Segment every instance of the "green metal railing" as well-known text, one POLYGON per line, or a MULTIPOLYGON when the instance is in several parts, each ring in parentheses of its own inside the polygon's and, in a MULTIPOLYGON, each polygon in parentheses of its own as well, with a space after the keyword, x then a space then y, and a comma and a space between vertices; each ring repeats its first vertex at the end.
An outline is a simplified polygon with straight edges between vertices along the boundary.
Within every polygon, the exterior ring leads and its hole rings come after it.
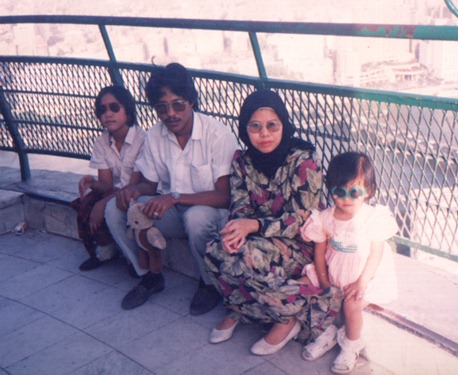
MULTIPOLYGON (((18 24, 82 25, 97 26, 107 54, 106 59, 89 59, 40 56, 0 56, 0 150, 15 151, 19 156, 22 180, 26 181, 31 178, 27 154, 41 154, 89 159, 94 139, 102 132, 93 112, 94 98, 102 87, 114 83, 123 85, 133 93, 138 106, 138 124, 147 130, 157 120, 144 95, 144 83, 148 78, 151 64, 118 61, 108 31, 118 27, 176 29, 245 33, 251 45, 258 76, 243 75, 226 72, 190 69, 199 92, 201 111, 219 119, 237 133, 237 117, 240 106, 247 94, 261 87, 271 88, 279 92, 287 104, 293 122, 301 137, 308 139, 316 145, 325 170, 332 155, 351 149, 368 153, 375 160, 380 188, 377 200, 390 206, 397 218, 401 231, 395 239, 400 252, 408 253, 420 250, 458 262, 458 191, 457 187, 458 131, 458 100, 454 99, 295 81, 269 78, 264 60, 265 54, 259 41, 259 34, 287 34, 343 36, 348 37, 411 40, 458 41, 458 26, 285 23, 108 17, 48 16, 0 16, 0 24, 8 28, 18 24)), ((185 56, 178 61, 187 66, 185 56)))

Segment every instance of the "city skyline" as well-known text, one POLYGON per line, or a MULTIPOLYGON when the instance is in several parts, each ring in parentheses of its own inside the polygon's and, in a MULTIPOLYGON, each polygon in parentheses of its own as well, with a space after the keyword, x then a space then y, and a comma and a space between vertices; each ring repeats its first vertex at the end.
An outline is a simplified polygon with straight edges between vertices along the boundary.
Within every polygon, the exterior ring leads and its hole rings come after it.
MULTIPOLYGON (((447 97, 458 97, 458 49, 453 47, 452 42, 437 41, 431 42, 386 39, 291 35, 258 35, 268 76, 274 78, 367 88, 384 89, 447 97)), ((190 68, 226 71, 232 73, 258 76, 248 36, 233 32, 208 33, 197 30, 168 30, 135 28, 128 31, 124 28, 109 30, 118 61, 150 63, 152 58, 158 65, 178 60, 190 68)), ((220 0, 211 3, 218 6, 209 6, 204 18, 270 20, 305 22, 361 22, 362 18, 367 23, 396 23, 400 24, 419 23, 458 23, 444 3, 422 0, 386 1, 380 4, 356 0, 326 0, 318 7, 305 7, 315 2, 304 0, 286 0, 281 7, 270 1, 265 2, 266 6, 260 7, 257 0, 232 2, 220 0)), ((97 30, 66 25, 38 25, 28 24, 5 31, 0 27, 4 42, 0 48, 0 54, 37 55, 86 58, 106 58, 106 51, 97 30)), ((123 0, 111 0, 108 9, 105 1, 81 1, 76 8, 72 2, 65 0, 58 3, 46 0, 40 2, 5 0, 0 5, 0 11, 4 14, 45 14, 116 15, 135 16, 140 10, 142 16, 152 16, 151 11, 159 1, 139 1, 133 6, 126 7, 123 0)), ((211 4, 206 0, 197 0, 191 3, 171 0, 154 14, 155 17, 171 17, 198 18, 200 7, 211 4)))

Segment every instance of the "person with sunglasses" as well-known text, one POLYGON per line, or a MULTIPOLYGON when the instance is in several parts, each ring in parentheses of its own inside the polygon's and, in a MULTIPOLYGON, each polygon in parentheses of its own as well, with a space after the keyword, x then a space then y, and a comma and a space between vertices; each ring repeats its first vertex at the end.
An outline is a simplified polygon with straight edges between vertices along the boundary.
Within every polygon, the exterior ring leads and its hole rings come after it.
POLYGON ((103 132, 95 141, 89 167, 97 169, 97 178, 91 175, 84 175, 79 182, 79 188, 80 198, 72 202, 72 206, 78 211, 77 224, 79 236, 82 240, 86 250, 91 257, 83 262, 79 267, 82 272, 97 268, 116 255, 116 247, 104 219, 106 203, 114 196, 114 192, 130 184, 137 183, 140 179, 140 172, 134 170, 134 165, 140 154, 144 141, 146 132, 136 125, 136 113, 134 100, 130 92, 121 86, 107 86, 100 91, 95 100, 95 115, 104 128, 103 132))
POLYGON ((149 102, 160 120, 147 133, 143 154, 137 164, 142 176, 142 182, 117 193, 116 202, 109 202, 106 213, 106 221, 116 241, 125 255, 134 265, 136 273, 141 276, 141 282, 122 298, 121 308, 128 310, 144 304, 152 294, 158 293, 164 289, 163 267, 161 250, 153 247, 145 241, 144 232, 140 233, 141 250, 136 242, 127 237, 125 228, 126 213, 131 197, 144 204, 143 211, 149 217, 155 219, 155 225, 166 239, 173 238, 187 238, 190 250, 200 275, 199 286, 190 304, 190 315, 198 315, 211 311, 221 300, 221 296, 213 285, 203 266, 203 258, 207 242, 216 236, 227 220, 230 197, 229 176, 232 157, 238 146, 235 136, 229 128, 217 120, 198 112, 198 96, 192 77, 185 67, 177 63, 172 63, 165 66, 153 66, 145 91, 149 102))
POLYGON ((320 212, 314 211, 301 230, 304 239, 315 241, 315 255, 314 266, 306 269, 304 278, 323 289, 334 286, 343 290, 344 296, 343 307, 345 326, 338 329, 333 325, 314 341, 305 346, 302 354, 304 359, 310 361, 319 358, 338 343, 342 349, 331 367, 332 373, 345 374, 351 372, 355 366, 360 352, 366 346, 361 335, 363 323, 363 310, 369 303, 384 304, 397 298, 397 285, 391 249, 387 242, 398 230, 397 223, 387 207, 379 205, 372 206, 367 203, 375 194, 377 189, 374 165, 366 154, 355 152, 347 152, 334 157, 330 162, 326 177, 326 186, 331 195, 335 205, 320 212))
POLYGON ((230 339, 239 323, 265 323, 271 326, 269 332, 251 347, 251 353, 257 355, 269 355, 277 352, 298 335, 301 341, 312 332, 320 332, 332 323, 340 308, 341 298, 336 288, 324 293, 318 288, 310 287, 298 281, 303 267, 313 261, 313 245, 304 241, 299 232, 308 212, 321 206, 322 178, 319 162, 316 158, 314 145, 293 136, 295 130, 291 122, 284 102, 276 92, 269 90, 258 90, 248 95, 241 108, 239 118, 239 135, 247 150, 237 152, 233 160, 231 180, 232 198, 230 219, 221 232, 219 237, 210 243, 205 258, 205 263, 214 283, 224 296, 224 304, 228 311, 226 317, 211 331, 209 341, 215 345, 230 339))

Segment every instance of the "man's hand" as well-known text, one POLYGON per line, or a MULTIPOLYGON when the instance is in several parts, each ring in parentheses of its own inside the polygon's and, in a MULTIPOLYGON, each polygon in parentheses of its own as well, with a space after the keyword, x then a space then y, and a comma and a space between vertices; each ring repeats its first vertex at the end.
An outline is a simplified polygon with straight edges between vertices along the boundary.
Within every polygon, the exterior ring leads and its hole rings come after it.
POLYGON ((92 184, 96 181, 95 177, 90 175, 84 175, 79 182, 79 185, 78 185, 80 197, 82 199, 86 194, 87 190, 91 188, 92 184))
POLYGON ((131 199, 137 200, 137 199, 140 195, 140 194, 139 190, 136 185, 131 185, 133 186, 128 186, 123 189, 117 191, 116 194, 116 203, 117 207, 121 210, 126 211, 128 210, 131 199))
POLYGON ((161 195, 156 196, 148 201, 144 206, 143 211, 147 216, 153 219, 161 219, 165 212, 176 204, 175 200, 170 193, 169 194, 161 195))

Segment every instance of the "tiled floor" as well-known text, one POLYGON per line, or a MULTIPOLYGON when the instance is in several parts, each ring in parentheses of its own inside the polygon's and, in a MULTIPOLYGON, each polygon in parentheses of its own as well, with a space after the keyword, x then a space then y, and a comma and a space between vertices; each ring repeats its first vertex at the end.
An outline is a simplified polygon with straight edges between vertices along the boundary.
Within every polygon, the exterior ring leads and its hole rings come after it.
MULTIPOLYGON (((265 357, 250 355, 249 348, 263 333, 258 325, 238 326, 231 341, 216 345, 208 343, 209 330, 225 315, 222 306, 204 315, 193 317, 188 314, 188 307, 198 281, 169 271, 166 275, 166 287, 163 292, 150 298, 146 304, 134 310, 125 311, 120 308, 121 298, 139 281, 129 277, 123 262, 119 259, 95 271, 79 272, 78 265, 87 257, 80 241, 29 230, 23 235, 3 234, 0 238, 0 374, 53 374, 194 374, 198 375, 232 374, 331 374, 329 368, 336 353, 335 349, 316 362, 310 363, 301 359, 301 344, 292 341, 279 353, 265 357)), ((389 374, 385 370, 360 358, 355 374, 389 374)))

